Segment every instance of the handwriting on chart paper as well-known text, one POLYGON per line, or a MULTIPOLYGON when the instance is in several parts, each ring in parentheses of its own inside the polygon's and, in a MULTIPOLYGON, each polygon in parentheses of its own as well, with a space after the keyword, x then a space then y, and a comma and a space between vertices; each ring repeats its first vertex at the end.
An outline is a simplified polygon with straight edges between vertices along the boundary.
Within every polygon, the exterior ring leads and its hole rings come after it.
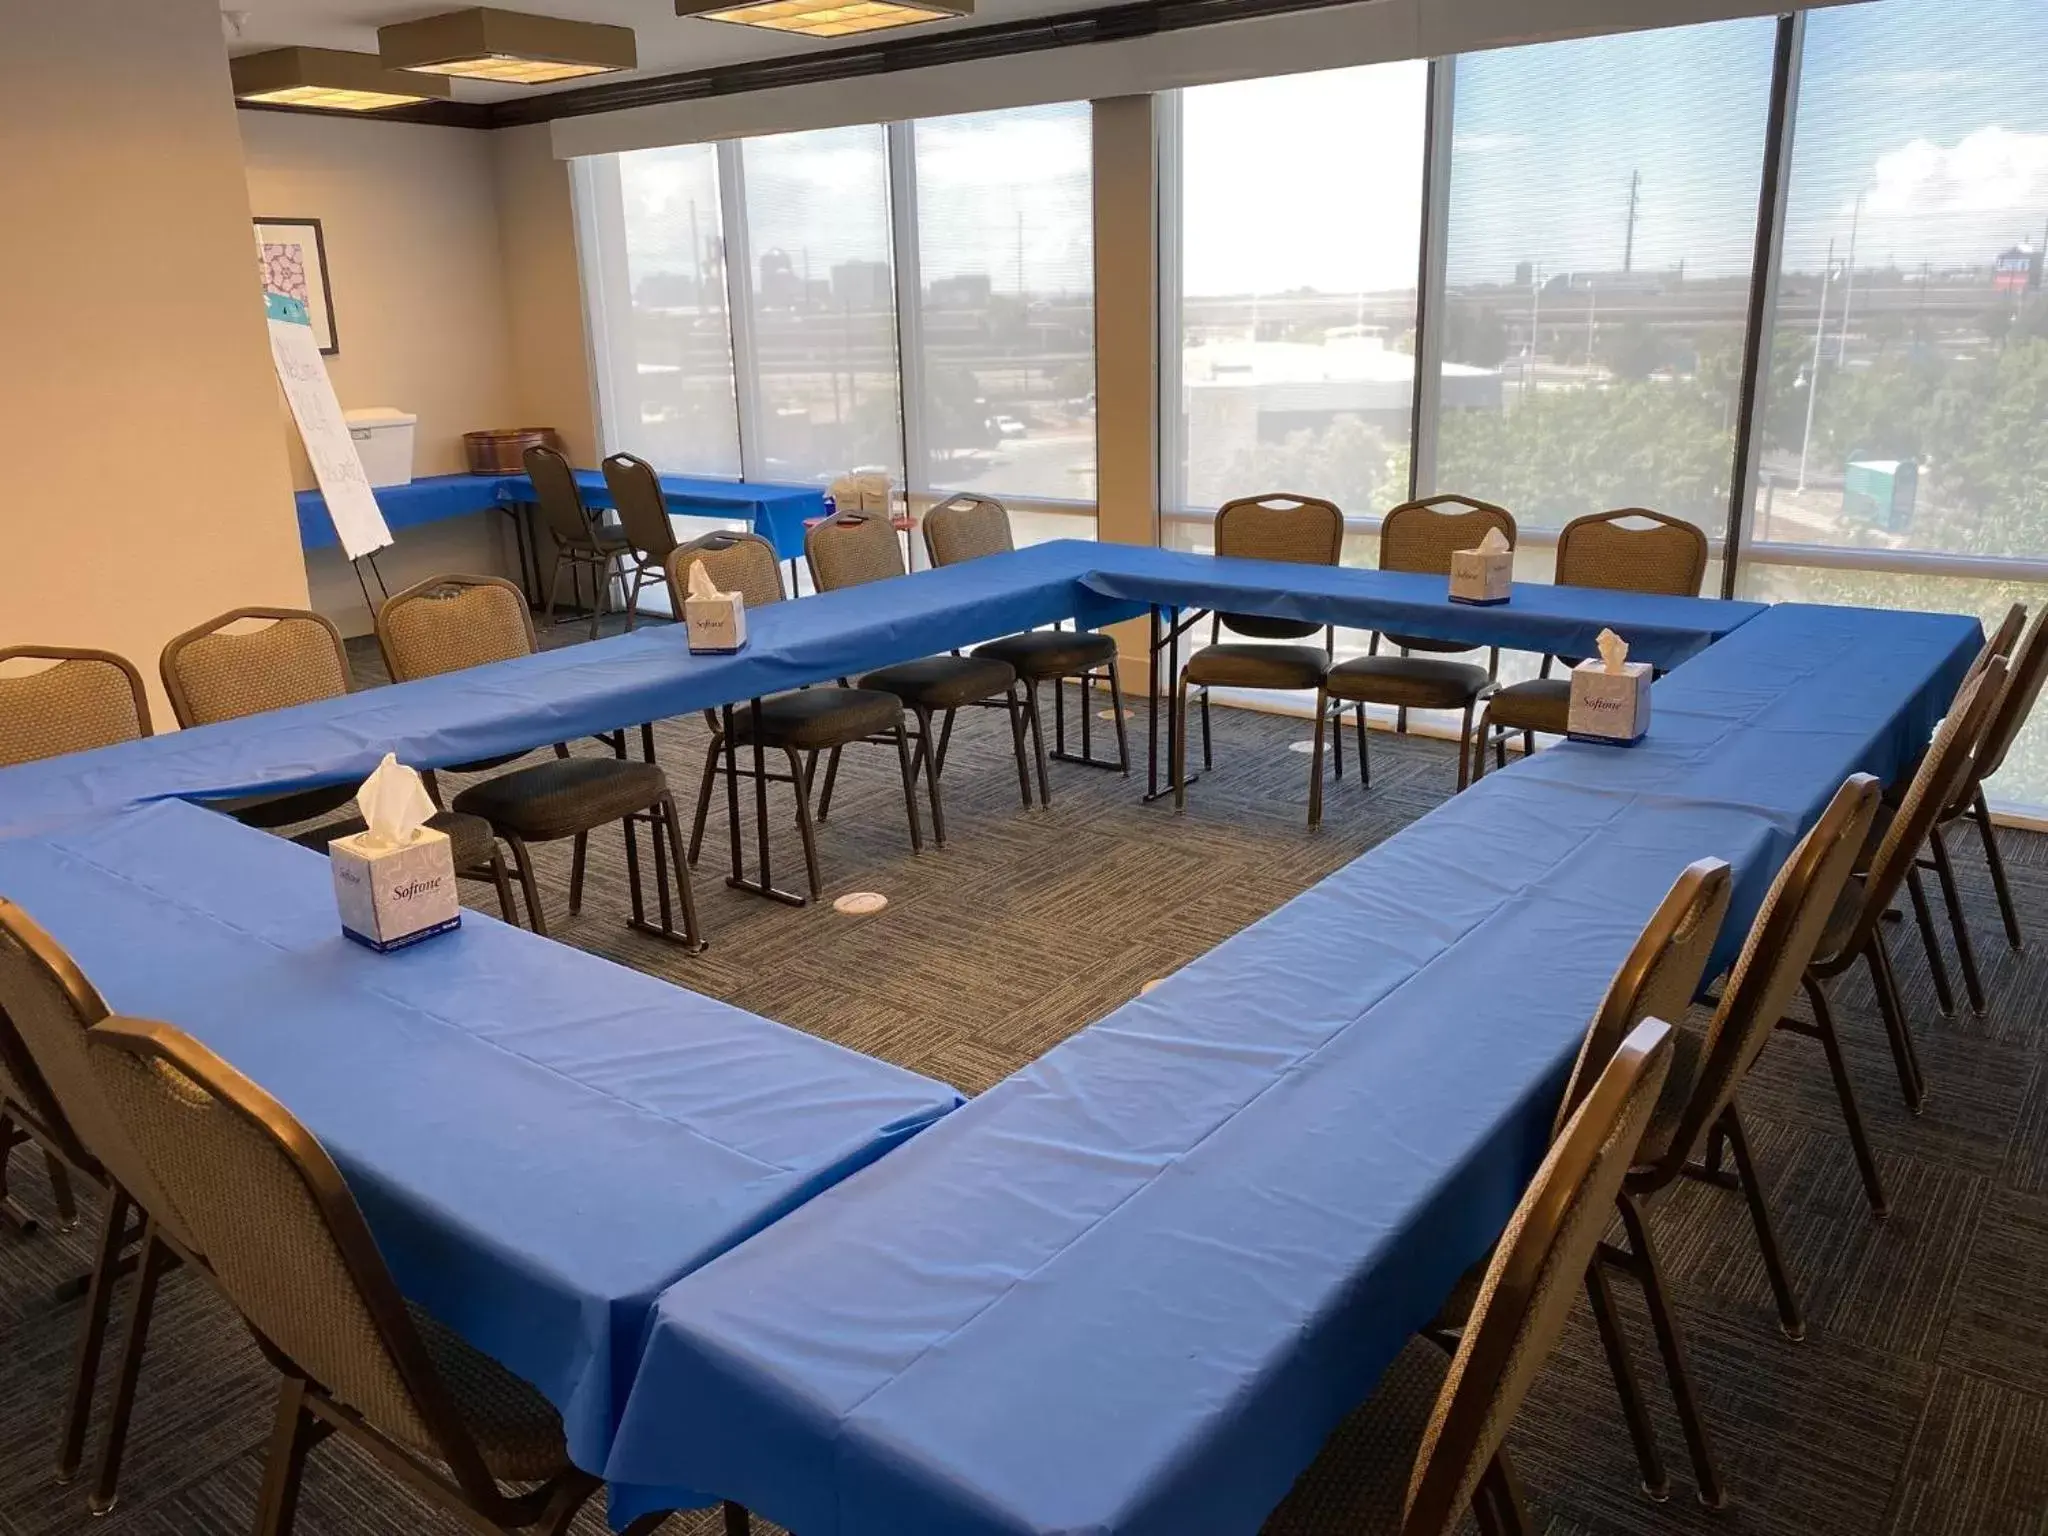
POLYGON ((371 488, 336 398, 312 328, 287 306, 272 305, 268 322, 274 364, 331 519, 346 557, 355 560, 393 543, 392 537, 371 488))

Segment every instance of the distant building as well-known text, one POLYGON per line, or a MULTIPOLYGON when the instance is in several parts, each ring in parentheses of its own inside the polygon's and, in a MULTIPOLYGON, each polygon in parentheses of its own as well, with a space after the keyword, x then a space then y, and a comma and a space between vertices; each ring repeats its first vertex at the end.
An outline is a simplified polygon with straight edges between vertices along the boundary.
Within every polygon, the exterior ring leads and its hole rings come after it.
POLYGON ((937 309, 987 309, 991 300, 991 279, 986 273, 966 273, 932 280, 927 286, 930 307, 937 309))
POLYGON ((759 300, 764 307, 779 308, 794 308, 801 304, 804 296, 803 283, 790 256, 778 247, 763 253, 759 260, 759 300))
POLYGON ((842 308, 856 310, 887 308, 893 301, 893 281, 889 263, 877 261, 851 261, 833 265, 831 270, 830 283, 832 302, 842 308))
POLYGON ((1993 288, 1996 293, 2021 294, 2038 290, 2041 286, 2043 271, 2043 252, 2021 244, 2002 252, 1995 260, 1993 271, 1993 288))

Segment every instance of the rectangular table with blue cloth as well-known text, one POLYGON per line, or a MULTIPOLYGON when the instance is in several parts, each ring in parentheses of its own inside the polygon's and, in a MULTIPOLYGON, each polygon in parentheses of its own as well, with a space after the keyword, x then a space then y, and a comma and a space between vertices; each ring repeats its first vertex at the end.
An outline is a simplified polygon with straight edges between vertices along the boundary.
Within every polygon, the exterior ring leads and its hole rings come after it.
POLYGON ((1741 877, 1723 940, 1740 942, 1770 874, 1850 772, 1904 773, 1982 638, 1974 619, 1788 607, 1738 629, 1746 654, 1710 650, 1656 685, 1651 741, 1636 750, 1572 746, 1494 774, 963 1108, 944 1123, 680 1282, 664 1296, 609 1467, 615 1521, 652 1508, 730 1497, 808 1536, 1251 1533, 1461 1272, 1494 1241, 1542 1153, 1563 1080, 1610 978, 1679 870, 1703 855, 1728 859, 1741 877), (1769 768, 1740 783, 1721 764, 1746 760, 1769 768), (1717 749, 1694 756, 1682 744, 1711 734, 1717 749))
POLYGON ((336 1158, 403 1293, 537 1387, 563 1414, 573 1459, 599 1472, 636 1366, 648 1311, 664 1287, 941 1118, 960 1102, 953 1088, 467 910, 459 930, 401 952, 378 956, 340 936, 326 859, 212 812, 172 801, 0 841, 0 893, 21 906, 72 954, 115 1011, 174 1022, 275 1095, 336 1158))
MULTIPOLYGON (((822 487, 759 482, 738 482, 664 473, 659 478, 671 515, 746 521, 753 530, 774 544, 781 559, 802 555, 806 520, 824 515, 822 487)), ((518 473, 495 475, 453 474, 418 478, 405 485, 378 488, 373 493, 392 532, 485 510, 506 510, 534 503, 535 493, 530 477, 518 473)), ((316 489, 295 493, 302 548, 309 550, 336 545, 338 540, 321 493, 316 489)), ((614 505, 600 470, 577 470, 575 478, 588 506, 603 508, 614 505)))

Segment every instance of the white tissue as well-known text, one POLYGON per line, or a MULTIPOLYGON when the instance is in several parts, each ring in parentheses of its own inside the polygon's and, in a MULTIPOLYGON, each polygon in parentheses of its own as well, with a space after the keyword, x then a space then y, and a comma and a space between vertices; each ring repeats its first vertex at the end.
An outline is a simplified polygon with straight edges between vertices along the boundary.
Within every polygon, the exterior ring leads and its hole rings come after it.
POLYGON ((435 807, 415 769, 399 764, 394 754, 388 752, 358 790, 356 800, 368 826, 368 841, 381 849, 410 844, 435 812, 435 807))
POLYGON ((1610 629, 1603 629, 1596 637, 1596 645, 1602 661, 1604 671, 1609 674, 1620 674, 1623 670, 1629 654, 1629 647, 1626 641, 1610 629))
POLYGON ((687 598, 699 600, 713 600, 731 595, 720 592, 710 577, 703 561, 699 559, 692 561, 687 574, 687 598))
POLYGON ((1510 552, 1511 546, 1498 527, 1489 528, 1480 544, 1476 547, 1480 553, 1494 555, 1510 552))

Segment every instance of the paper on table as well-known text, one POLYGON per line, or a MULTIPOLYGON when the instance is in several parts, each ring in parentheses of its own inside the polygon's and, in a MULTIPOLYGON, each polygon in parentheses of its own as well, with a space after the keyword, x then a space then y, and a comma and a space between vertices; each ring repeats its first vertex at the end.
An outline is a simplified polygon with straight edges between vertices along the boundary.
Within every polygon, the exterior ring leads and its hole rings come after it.
POLYGON ((1492 555, 1510 552, 1511 546, 1498 527, 1489 529, 1477 548, 1480 553, 1492 555))
POLYGON ((1629 653, 1629 647, 1626 641, 1612 630, 1603 628, 1596 637, 1596 645, 1602 661, 1604 671, 1610 674, 1620 674, 1624 669, 1629 653))
POLYGON ((396 847, 411 843, 436 810, 417 772, 397 762, 395 754, 387 752, 357 792, 357 803, 367 823, 369 842, 380 847, 396 847))

